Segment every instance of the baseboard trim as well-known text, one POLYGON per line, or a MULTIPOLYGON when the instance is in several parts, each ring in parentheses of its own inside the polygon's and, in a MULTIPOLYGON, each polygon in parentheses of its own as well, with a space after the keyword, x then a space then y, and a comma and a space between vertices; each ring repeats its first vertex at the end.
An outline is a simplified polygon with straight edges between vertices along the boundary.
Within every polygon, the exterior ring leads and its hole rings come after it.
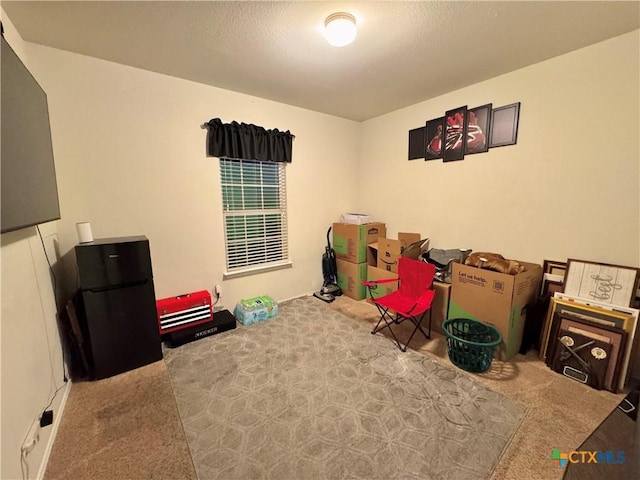
POLYGON ((71 380, 69 379, 66 384, 59 408, 54 418, 53 427, 51 434, 47 443, 43 457, 36 477, 37 480, 41 480, 43 479, 52 449, 62 417, 71 386, 71 380))

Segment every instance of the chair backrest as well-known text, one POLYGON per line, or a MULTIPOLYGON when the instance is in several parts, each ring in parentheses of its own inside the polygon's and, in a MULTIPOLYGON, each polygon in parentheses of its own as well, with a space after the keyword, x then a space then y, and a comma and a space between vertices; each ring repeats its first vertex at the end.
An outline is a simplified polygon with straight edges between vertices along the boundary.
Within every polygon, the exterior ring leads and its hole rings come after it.
POLYGON ((400 293, 408 297, 416 298, 432 287, 434 277, 436 270, 435 266, 429 263, 403 257, 398 258, 398 267, 399 289, 400 293))

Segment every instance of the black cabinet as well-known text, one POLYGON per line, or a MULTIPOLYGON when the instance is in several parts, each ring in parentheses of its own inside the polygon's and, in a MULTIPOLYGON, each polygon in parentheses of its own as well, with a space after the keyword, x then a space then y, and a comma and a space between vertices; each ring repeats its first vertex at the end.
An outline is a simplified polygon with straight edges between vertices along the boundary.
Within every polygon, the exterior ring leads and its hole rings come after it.
POLYGON ((79 320, 83 338, 84 352, 92 379, 101 379, 131 370, 162 359, 161 341, 158 327, 150 252, 148 239, 143 236, 98 239, 93 242, 75 246, 79 283, 78 299, 80 307, 79 320))

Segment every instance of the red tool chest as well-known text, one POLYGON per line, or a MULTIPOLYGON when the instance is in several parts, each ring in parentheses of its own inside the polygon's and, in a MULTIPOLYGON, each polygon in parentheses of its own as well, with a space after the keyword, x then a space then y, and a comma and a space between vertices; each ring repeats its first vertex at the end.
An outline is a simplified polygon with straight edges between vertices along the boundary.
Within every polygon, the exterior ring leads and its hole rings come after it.
POLYGON ((159 329, 161 334, 165 334, 185 328, 190 327, 213 320, 213 313, 211 297, 208 291, 203 290, 195 292, 157 300, 156 303, 159 329))

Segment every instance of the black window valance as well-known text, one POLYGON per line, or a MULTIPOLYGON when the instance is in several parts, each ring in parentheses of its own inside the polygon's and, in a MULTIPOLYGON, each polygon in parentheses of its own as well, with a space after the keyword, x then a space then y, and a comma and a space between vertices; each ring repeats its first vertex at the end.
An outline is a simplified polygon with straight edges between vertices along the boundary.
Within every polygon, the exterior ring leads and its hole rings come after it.
POLYGON ((291 163, 292 159, 292 141, 294 137, 289 131, 282 132, 277 129, 268 130, 257 125, 234 122, 225 124, 217 117, 204 124, 208 131, 207 138, 207 156, 224 157, 240 159, 291 163))

